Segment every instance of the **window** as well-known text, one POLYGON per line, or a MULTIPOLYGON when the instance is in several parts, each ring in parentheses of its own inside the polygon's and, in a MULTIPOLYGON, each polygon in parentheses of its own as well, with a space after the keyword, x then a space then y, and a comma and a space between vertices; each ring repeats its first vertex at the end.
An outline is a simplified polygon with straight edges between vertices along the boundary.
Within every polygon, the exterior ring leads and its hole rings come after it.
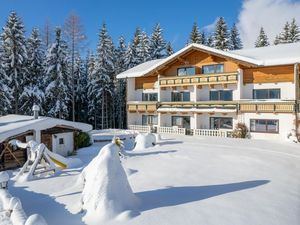
POLYGON ((279 122, 278 120, 274 120, 256 119, 251 119, 250 122, 250 131, 253 132, 270 133, 278 133, 279 131, 279 122))
POLYGON ((223 73, 224 71, 224 65, 222 64, 216 64, 212 65, 208 65, 202 66, 203 75, 204 74, 208 74, 223 73))
POLYGON ((147 125, 157 125, 158 123, 158 117, 155 115, 142 115, 142 125, 146 126, 147 125))
POLYGON ((142 101, 157 101, 158 99, 158 94, 156 93, 143 93, 142 97, 142 101))
POLYGON ((64 138, 59 138, 59 143, 60 145, 64 144, 64 138))
POLYGON ((190 101, 190 92, 172 92, 171 95, 171 101, 177 102, 180 101, 180 102, 183 101, 190 101))
POLYGON ((180 76, 187 76, 194 75, 196 74, 196 70, 195 67, 185 67, 181 68, 178 68, 177 71, 177 75, 180 76))
POLYGON ((210 117, 210 129, 232 129, 233 127, 233 119, 229 117, 210 117))
POLYGON ((254 89, 253 92, 253 99, 280 99, 280 94, 281 96, 280 89, 254 89))
POLYGON ((191 129, 190 128, 190 117, 188 116, 172 116, 172 126, 177 126, 181 128, 191 129))
POLYGON ((210 100, 215 101, 232 101, 232 90, 213 90, 215 91, 210 91, 210 100))

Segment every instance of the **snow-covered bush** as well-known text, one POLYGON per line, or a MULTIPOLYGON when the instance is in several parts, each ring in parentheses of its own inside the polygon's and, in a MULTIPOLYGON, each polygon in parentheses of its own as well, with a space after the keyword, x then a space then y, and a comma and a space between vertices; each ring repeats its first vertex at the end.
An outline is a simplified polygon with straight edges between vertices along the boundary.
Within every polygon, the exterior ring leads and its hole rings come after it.
POLYGON ((97 156, 85 167, 80 176, 79 182, 83 185, 82 197, 81 199, 82 209, 87 211, 84 217, 84 221, 88 223, 94 223, 115 217, 119 214, 125 211, 134 209, 139 201, 133 193, 128 181, 127 176, 121 164, 119 156, 120 146, 119 148, 120 143, 116 141, 116 142, 105 145, 97 156))
POLYGON ((234 130, 233 129, 232 137, 235 138, 246 138, 248 137, 248 133, 249 131, 247 127, 244 123, 237 123, 234 130))
POLYGON ((81 148, 90 146, 91 144, 91 139, 89 134, 85 132, 78 132, 77 134, 76 132, 75 139, 75 145, 77 148, 81 148))
POLYGON ((147 134, 138 134, 135 139, 135 146, 134 150, 141 150, 146 148, 153 147, 156 143, 156 139, 155 135, 150 133, 145 133, 147 134))

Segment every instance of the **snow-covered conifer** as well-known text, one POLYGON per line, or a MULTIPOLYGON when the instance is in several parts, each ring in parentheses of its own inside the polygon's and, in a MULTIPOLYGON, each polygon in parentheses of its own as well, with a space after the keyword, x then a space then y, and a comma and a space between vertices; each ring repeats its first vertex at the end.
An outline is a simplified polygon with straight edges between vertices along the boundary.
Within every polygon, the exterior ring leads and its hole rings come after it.
POLYGON ((241 41, 239 32, 236 25, 234 23, 230 31, 230 38, 229 42, 230 50, 235 50, 242 49, 243 45, 242 47, 242 41, 241 41))
POLYGON ((5 86, 5 88, 9 88, 6 93, 11 93, 12 97, 11 102, 11 106, 12 110, 10 112, 17 114, 19 113, 20 103, 20 96, 22 95, 24 88, 24 79, 27 72, 27 63, 26 40, 24 34, 24 26, 21 20, 17 15, 16 12, 12 12, 9 16, 5 25, 2 32, 1 37, 2 46, 1 61, 3 72, 2 72, 8 82, 5 86))
POLYGON ((27 42, 27 53, 28 57, 27 64, 27 68, 28 72, 26 74, 24 78, 24 90, 21 96, 20 95, 20 100, 22 105, 20 108, 21 112, 27 115, 32 115, 32 106, 35 104, 40 106, 42 113, 44 113, 42 106, 44 98, 43 83, 44 85, 44 73, 43 62, 45 58, 45 55, 42 49, 42 45, 38 29, 34 28, 32 31, 31 35, 27 42))
POLYGON ((62 40, 60 28, 56 28, 55 35, 56 33, 55 41, 49 49, 46 58, 46 64, 47 66, 46 71, 47 79, 45 93, 48 114, 53 117, 63 118, 67 118, 69 116, 70 108, 68 106, 70 102, 69 72, 68 67, 67 46, 64 40, 62 40))
POLYGON ((213 45, 216 49, 227 50, 228 50, 230 46, 229 45, 229 34, 226 22, 225 21, 224 17, 220 17, 217 22, 216 25, 215 30, 213 36, 214 34, 214 41, 213 45))
POLYGON ((264 30, 263 27, 261 27, 258 38, 257 39, 255 43, 255 47, 261 47, 268 46, 270 45, 268 39, 267 35, 266 35, 264 30))
POLYGON ((280 34, 275 37, 275 41, 274 42, 275 45, 281 44, 290 43, 290 26, 289 22, 286 22, 283 28, 282 32, 280 32, 280 34))
POLYGON ((166 55, 169 56, 173 54, 174 52, 172 46, 170 42, 168 42, 166 48, 166 55))
POLYGON ((153 32, 150 39, 150 51, 151 59, 160 59, 165 57, 166 55, 166 43, 163 37, 163 29, 161 28, 159 22, 154 28, 153 32))
POLYGON ((136 45, 136 50, 137 54, 138 64, 148 61, 151 59, 150 52, 150 44, 149 39, 145 31, 142 31, 139 36, 139 41, 137 47, 136 45))
POLYGON ((295 17, 290 24, 290 42, 292 43, 299 42, 300 40, 300 34, 299 27, 296 22, 295 17))
POLYGON ((194 43, 199 44, 205 44, 206 42, 205 38, 205 34, 204 32, 200 32, 199 29, 199 28, 196 22, 193 25, 192 30, 189 37, 188 44, 194 43))

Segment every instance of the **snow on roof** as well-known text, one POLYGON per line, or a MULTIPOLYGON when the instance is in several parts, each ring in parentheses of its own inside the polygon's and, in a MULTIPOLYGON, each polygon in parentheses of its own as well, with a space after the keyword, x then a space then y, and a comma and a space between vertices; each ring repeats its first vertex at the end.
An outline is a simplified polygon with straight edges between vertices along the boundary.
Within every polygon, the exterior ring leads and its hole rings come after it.
POLYGON ((53 118, 47 117, 40 117, 36 119, 35 120, 33 116, 29 116, 10 114, 12 115, 8 115, 0 117, 0 143, 10 137, 26 132, 32 130, 42 130, 50 128, 56 126, 67 126, 84 131, 85 132, 92 130, 92 126, 88 124, 76 122, 67 121, 67 120, 53 118))
POLYGON ((249 64, 255 66, 264 66, 285 65, 292 64, 300 62, 300 43, 294 43, 290 44, 284 44, 280 45, 257 48, 229 51, 225 51, 212 48, 204 45, 198 44, 191 44, 180 50, 168 57, 164 59, 153 60, 143 63, 124 72, 116 76, 118 79, 123 78, 137 77, 141 77, 146 75, 152 72, 175 59, 179 56, 193 49, 205 52, 219 56, 228 58, 249 64))

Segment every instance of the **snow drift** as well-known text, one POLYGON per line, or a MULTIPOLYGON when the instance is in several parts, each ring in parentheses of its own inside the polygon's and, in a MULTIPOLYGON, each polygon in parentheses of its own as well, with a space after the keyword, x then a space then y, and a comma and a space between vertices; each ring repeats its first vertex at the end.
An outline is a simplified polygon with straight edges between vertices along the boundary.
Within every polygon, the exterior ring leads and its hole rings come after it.
POLYGON ((86 210, 86 214, 83 219, 86 223, 91 224, 101 221, 113 218, 125 211, 132 210, 137 206, 138 200, 133 193, 128 181, 125 171, 121 164, 119 156, 120 147, 118 143, 111 143, 104 146, 96 157, 87 165, 82 172, 79 180, 83 186, 81 202, 83 210, 86 210))
POLYGON ((141 150, 147 148, 152 147, 156 144, 156 140, 157 140, 155 135, 150 133, 145 133, 147 134, 139 134, 136 136, 135 143, 136 143, 135 146, 134 150, 141 150))

